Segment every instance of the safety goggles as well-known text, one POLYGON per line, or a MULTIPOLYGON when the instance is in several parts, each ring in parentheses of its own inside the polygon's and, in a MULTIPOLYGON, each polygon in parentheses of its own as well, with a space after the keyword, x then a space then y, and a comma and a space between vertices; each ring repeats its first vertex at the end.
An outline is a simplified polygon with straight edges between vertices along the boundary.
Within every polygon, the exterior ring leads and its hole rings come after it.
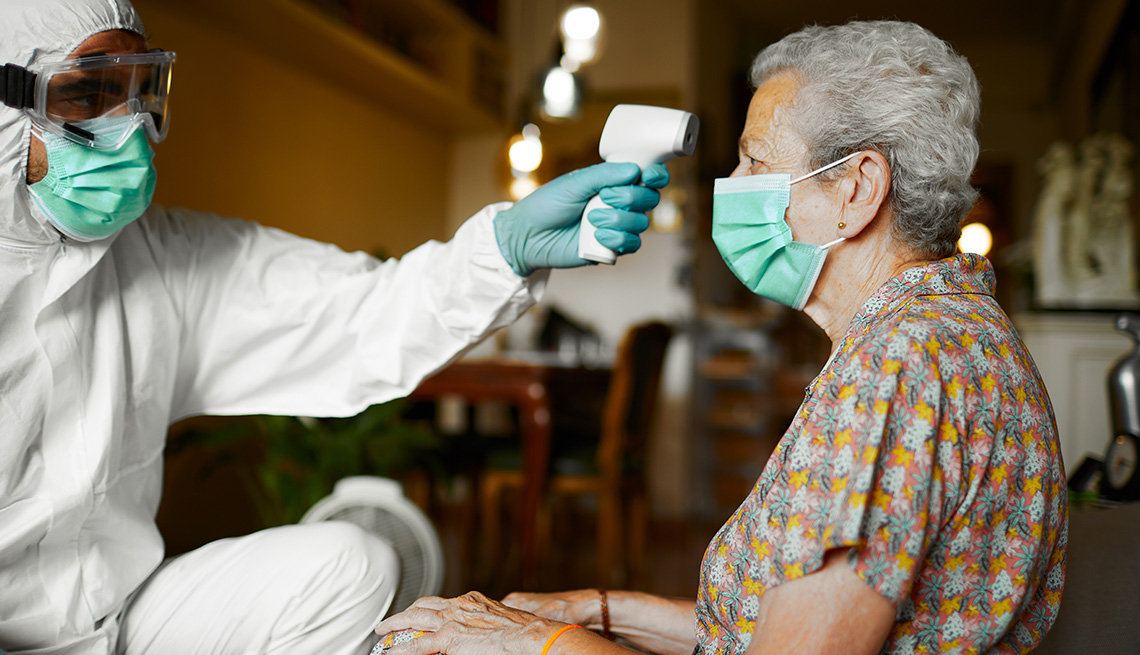
POLYGON ((93 53, 59 61, 39 63, 27 68, 7 63, 0 74, 0 100, 7 106, 22 109, 28 114, 34 126, 88 147, 99 149, 114 149, 122 145, 137 127, 143 126, 152 142, 162 142, 167 132, 169 120, 169 95, 174 52, 155 50, 147 53, 115 55, 93 53))

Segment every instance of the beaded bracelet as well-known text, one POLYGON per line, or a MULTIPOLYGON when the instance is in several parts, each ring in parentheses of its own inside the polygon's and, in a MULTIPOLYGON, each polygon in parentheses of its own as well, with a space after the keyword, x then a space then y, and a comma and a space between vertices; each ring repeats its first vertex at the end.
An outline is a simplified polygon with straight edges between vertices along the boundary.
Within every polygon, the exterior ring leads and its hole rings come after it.
POLYGON ((548 639, 542 649, 540 655, 546 655, 556 640, 564 633, 574 628, 581 628, 582 626, 574 624, 570 624, 561 628, 552 634, 548 639))
POLYGON ((608 602, 608 594, 604 588, 599 588, 598 591, 600 596, 601 610, 601 614, 603 629, 603 636, 607 639, 612 641, 614 637, 611 630, 608 602))

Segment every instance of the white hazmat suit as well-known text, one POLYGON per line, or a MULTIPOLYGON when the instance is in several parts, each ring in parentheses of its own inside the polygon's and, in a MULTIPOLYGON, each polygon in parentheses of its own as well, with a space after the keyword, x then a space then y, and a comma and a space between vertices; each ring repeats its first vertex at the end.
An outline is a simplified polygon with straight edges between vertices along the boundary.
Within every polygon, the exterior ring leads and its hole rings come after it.
MULTIPOLYGON (((306 595, 281 602, 303 619, 294 628, 300 636, 315 630, 303 618, 325 610, 343 612, 348 594, 379 595, 372 613, 381 613, 391 598, 390 552, 333 526, 300 537, 295 526, 209 546, 163 567, 163 542, 154 521, 160 497, 164 441, 170 422, 197 414, 353 415, 369 405, 402 396, 469 346, 522 313, 543 289, 544 273, 522 278, 512 272, 497 247, 492 225, 495 206, 471 218, 448 244, 429 242, 397 261, 384 262, 241 221, 155 206, 112 238, 85 244, 63 240, 32 202, 25 179, 32 124, 21 111, 0 106, 0 649, 15 653, 109 653, 126 648, 126 632, 137 629, 139 652, 192 653, 225 636, 222 622, 198 626, 173 646, 152 636, 168 615, 261 610, 245 627, 260 635, 243 652, 311 652, 297 642, 277 643, 280 607, 250 607, 286 592, 241 576, 265 574, 277 586, 299 578, 306 595), (332 589, 333 600, 322 602, 323 584, 342 578, 359 580, 361 589, 332 589), (299 565, 282 566, 269 552, 294 545, 301 549, 299 565), (224 587, 218 597, 190 597, 210 585, 224 587), (277 621, 262 630, 256 620, 277 621)), ((94 33, 120 28, 145 33, 133 8, 123 0, 4 0, 0 6, 0 63, 31 64, 44 57, 66 55, 94 33)))

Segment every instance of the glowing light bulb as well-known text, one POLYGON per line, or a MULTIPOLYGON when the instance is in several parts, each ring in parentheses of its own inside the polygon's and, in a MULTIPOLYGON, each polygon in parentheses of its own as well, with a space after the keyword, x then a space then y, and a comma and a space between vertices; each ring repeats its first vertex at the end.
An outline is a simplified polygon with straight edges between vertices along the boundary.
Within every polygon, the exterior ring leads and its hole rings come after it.
POLYGON ((549 69, 543 84, 543 109, 548 115, 558 118, 566 118, 571 116, 576 112, 579 100, 577 86, 573 74, 560 66, 549 69))
POLYGON ((508 156, 512 169, 525 173, 531 172, 537 169, 542 160, 543 150, 536 126, 530 123, 527 127, 532 129, 523 128, 521 136, 516 136, 508 151, 508 156))
POLYGON ((593 7, 585 5, 572 6, 562 15, 561 30, 565 39, 582 40, 590 40, 597 37, 601 23, 600 15, 593 7))
POLYGON ((988 253, 992 246, 993 242, 992 234, 988 227, 980 223, 971 223, 962 227, 962 233, 958 243, 959 249, 964 253, 972 253, 984 256, 988 253))
POLYGON ((580 64, 588 63, 596 57, 601 25, 601 17, 598 11, 589 5, 575 5, 565 11, 560 22, 560 27, 565 55, 563 65, 572 71, 576 70, 580 64))

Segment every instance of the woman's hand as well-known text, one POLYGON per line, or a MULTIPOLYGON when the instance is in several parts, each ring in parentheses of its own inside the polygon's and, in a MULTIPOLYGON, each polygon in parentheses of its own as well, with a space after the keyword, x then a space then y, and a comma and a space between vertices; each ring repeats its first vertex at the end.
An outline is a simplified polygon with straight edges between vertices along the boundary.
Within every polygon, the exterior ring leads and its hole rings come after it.
POLYGON ((476 592, 470 592, 462 596, 451 599, 432 597, 421 598, 404 611, 386 619, 375 628, 376 633, 381 635, 406 629, 415 629, 430 633, 389 649, 390 655, 427 655, 441 652, 450 655, 473 655, 511 653, 522 655, 534 655, 540 652, 547 639, 564 625, 505 605, 476 592))
POLYGON ((601 625, 599 592, 595 588, 554 593, 540 593, 514 592, 505 597, 502 602, 506 606, 528 612, 544 618, 565 623, 571 623, 587 626, 601 625))

